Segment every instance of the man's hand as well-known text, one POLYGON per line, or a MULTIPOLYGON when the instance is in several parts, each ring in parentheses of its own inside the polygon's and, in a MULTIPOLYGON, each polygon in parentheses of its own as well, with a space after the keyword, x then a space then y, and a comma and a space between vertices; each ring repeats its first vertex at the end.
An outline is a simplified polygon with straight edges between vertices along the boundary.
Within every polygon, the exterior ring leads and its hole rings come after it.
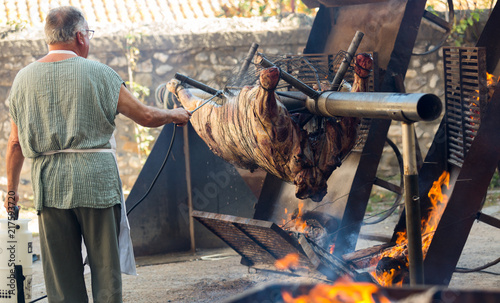
POLYGON ((172 116, 172 122, 176 124, 178 126, 182 126, 186 125, 189 121, 191 116, 191 113, 183 108, 177 108, 169 110, 172 116))
POLYGON ((8 213, 10 213, 14 211, 14 207, 17 206, 19 200, 19 196, 17 192, 13 191, 8 191, 7 195, 4 202, 4 206, 8 213))

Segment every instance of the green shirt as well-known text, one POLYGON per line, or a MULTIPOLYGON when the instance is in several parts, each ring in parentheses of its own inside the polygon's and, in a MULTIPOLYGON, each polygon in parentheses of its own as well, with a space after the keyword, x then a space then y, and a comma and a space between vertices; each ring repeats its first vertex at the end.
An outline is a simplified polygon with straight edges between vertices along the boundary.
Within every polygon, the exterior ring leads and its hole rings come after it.
POLYGON ((47 63, 35 62, 22 69, 16 76, 9 97, 11 116, 18 128, 19 138, 24 157, 32 158, 31 175, 36 209, 41 210, 43 206, 67 209, 78 207, 106 208, 121 202, 121 184, 116 163, 113 154, 105 152, 79 153, 60 153, 52 155, 40 155, 46 152, 67 149, 95 149, 110 148, 109 141, 114 131, 119 93, 123 81, 119 75, 106 65, 79 57, 75 57, 61 61, 47 63))

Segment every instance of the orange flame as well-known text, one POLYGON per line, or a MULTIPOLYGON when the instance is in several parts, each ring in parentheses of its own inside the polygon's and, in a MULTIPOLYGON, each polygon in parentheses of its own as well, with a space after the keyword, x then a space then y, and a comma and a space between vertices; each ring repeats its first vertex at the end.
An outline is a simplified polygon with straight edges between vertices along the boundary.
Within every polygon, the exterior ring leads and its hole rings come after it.
POLYGON ((283 220, 283 223, 281 227, 283 228, 290 223, 294 224, 292 225, 294 226, 289 225, 286 229, 289 230, 293 230, 297 232, 306 233, 307 233, 307 226, 308 228, 307 222, 302 219, 304 203, 300 202, 297 209, 293 214, 289 214, 287 209, 285 207, 285 213, 287 216, 287 220, 283 220))
POLYGON ((445 209, 445 207, 448 201, 448 196, 442 193, 442 186, 445 185, 447 189, 449 189, 450 175, 446 170, 439 178, 438 180, 433 182, 433 185, 429 191, 428 196, 432 205, 429 214, 426 219, 422 219, 422 245, 424 258, 427 252, 438 224, 445 209))
POLYGON ((487 73, 486 75, 487 79, 488 97, 491 98, 493 94, 496 87, 496 85, 499 79, 495 76, 491 74, 487 73))
POLYGON ((304 203, 302 202, 301 201, 298 205, 298 212, 294 221, 295 221, 295 229, 299 232, 305 232, 307 225, 306 221, 302 220, 304 203))
POLYGON ((374 303, 378 302, 383 303, 390 303, 390 300, 386 297, 380 294, 378 287, 374 284, 364 282, 356 283, 340 281, 332 285, 324 284, 319 284, 310 290, 309 294, 305 295, 301 295, 296 298, 293 297, 289 292, 283 291, 282 296, 285 303, 328 303, 374 303))
POLYGON ((283 258, 278 260, 275 262, 275 266, 278 270, 282 270, 298 268, 299 266, 299 254, 297 253, 290 253, 283 258))
POLYGON ((333 254, 335 248, 335 244, 331 244, 329 248, 329 250, 330 254, 333 254))
POLYGON ((487 81, 487 85, 488 87, 496 84, 497 80, 495 75, 488 73, 486 73, 487 81))
MULTIPOLYGON (((442 193, 442 186, 445 185, 449 189, 450 174, 448 172, 444 171, 437 181, 433 181, 433 185, 429 191, 428 196, 432 205, 431 206, 429 211, 427 217, 422 219, 422 248, 424 259, 426 255, 437 227, 448 201, 448 196, 442 193)), ((385 251, 379 256, 371 261, 372 265, 377 264, 383 257, 396 258, 405 258, 407 269, 409 265, 409 262, 407 256, 407 238, 406 231, 402 231, 397 233, 396 245, 392 249, 385 251)), ((381 286, 392 286, 394 279, 399 273, 396 269, 390 269, 390 270, 379 273, 372 271, 371 274, 381 286)), ((402 285, 403 281, 402 280, 394 285, 402 285)))

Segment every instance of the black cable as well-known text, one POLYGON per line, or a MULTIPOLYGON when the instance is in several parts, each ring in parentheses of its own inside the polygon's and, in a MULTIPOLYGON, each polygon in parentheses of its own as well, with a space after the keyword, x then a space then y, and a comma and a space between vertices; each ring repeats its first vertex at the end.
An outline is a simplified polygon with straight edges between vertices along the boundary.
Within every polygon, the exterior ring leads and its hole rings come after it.
POLYGON ((154 178, 149 187, 145 193, 127 212, 127 217, 132 211, 132 210, 136 208, 146 197, 149 193, 156 182, 166 163, 168 159, 171 152, 171 151, 175 137, 176 131, 177 126, 174 125, 174 127, 170 144, 163 162, 155 177, 154 178))
POLYGON ((41 300, 48 297, 46 296, 48 295, 45 295, 41 297, 29 302, 29 303, 33 303, 41 300))
POLYGON ((411 56, 422 56, 430 54, 438 50, 444 45, 451 33, 454 22, 454 17, 455 13, 454 10, 453 1, 451 0, 447 0, 449 16, 449 25, 447 29, 446 30, 445 35, 443 38, 436 46, 429 50, 422 53, 414 53, 412 52, 411 56))
MULTIPOLYGON (((363 222, 364 225, 370 225, 379 223, 383 221, 393 214, 395 210, 399 207, 405 203, 400 203, 404 194, 398 194, 392 206, 388 209, 364 219, 363 222), (367 222, 367 218, 368 219, 378 216, 383 214, 383 216, 371 222, 367 222)), ((404 172, 403 161, 402 156, 397 146, 393 141, 386 137, 386 142, 393 150, 396 156, 399 166, 400 179, 400 183, 399 187, 402 188, 404 187, 404 172)))
POLYGON ((497 259, 493 261, 478 267, 470 269, 464 268, 458 268, 458 266, 455 270, 455 272, 460 273, 467 273, 478 272, 490 267, 499 263, 500 263, 500 258, 497 259))
MULTIPOLYGON (((467 271, 469 269, 462 268, 458 268, 458 266, 454 272, 457 273, 472 273, 467 271), (460 271, 462 270, 467 270, 465 271, 460 271)), ((476 272, 481 273, 489 274, 493 275, 500 276, 500 273, 491 272, 491 271, 480 270, 476 272)))

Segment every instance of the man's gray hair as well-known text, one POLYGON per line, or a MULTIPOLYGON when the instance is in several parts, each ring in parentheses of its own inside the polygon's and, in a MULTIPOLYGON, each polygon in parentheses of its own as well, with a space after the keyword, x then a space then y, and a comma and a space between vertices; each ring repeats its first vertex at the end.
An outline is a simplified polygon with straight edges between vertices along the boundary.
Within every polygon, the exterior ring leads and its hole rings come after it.
POLYGON ((82 12, 77 8, 70 6, 63 6, 50 10, 46 18, 45 29, 45 42, 50 45, 53 44, 70 42, 74 40, 77 32, 85 30, 85 18, 82 12))

